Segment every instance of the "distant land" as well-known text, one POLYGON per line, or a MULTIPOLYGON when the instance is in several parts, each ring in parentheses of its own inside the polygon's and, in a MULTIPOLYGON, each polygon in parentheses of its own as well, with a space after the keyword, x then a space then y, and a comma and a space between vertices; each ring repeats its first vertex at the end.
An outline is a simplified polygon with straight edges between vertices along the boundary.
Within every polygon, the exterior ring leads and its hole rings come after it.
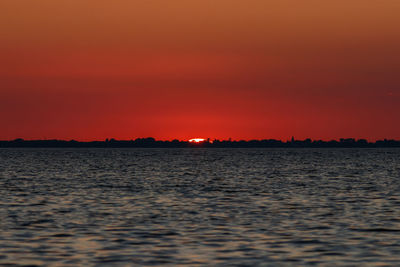
POLYGON ((201 142, 193 142, 178 140, 164 141, 155 139, 150 137, 148 138, 138 138, 134 140, 123 140, 107 139, 103 141, 99 141, 53 140, 27 140, 19 139, 4 141, 0 141, 0 148, 11 148, 15 147, 36 148, 88 148, 186 148, 195 147, 218 148, 330 148, 334 147, 341 148, 361 148, 394 147, 400 147, 400 140, 387 140, 387 139, 370 142, 364 139, 344 138, 337 140, 323 141, 325 140, 310 140, 312 139, 299 140, 293 139, 286 141, 272 139, 254 140, 221 140, 215 139, 213 140, 207 139, 201 142))

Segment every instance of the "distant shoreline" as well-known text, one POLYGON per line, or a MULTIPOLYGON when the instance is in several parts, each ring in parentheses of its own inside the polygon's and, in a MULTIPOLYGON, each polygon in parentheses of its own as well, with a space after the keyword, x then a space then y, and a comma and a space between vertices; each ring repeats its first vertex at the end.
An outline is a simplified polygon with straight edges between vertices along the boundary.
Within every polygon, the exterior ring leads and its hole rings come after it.
POLYGON ((123 140, 107 139, 104 141, 78 141, 72 140, 68 141, 64 140, 27 140, 19 139, 4 141, 0 141, 0 148, 81 148, 169 148, 191 148, 195 147, 212 148, 391 148, 400 147, 400 140, 387 140, 387 139, 370 142, 364 139, 344 138, 337 140, 326 141, 322 140, 313 140, 309 139, 284 141, 271 139, 241 141, 231 140, 205 140, 204 142, 196 143, 178 140, 166 141, 157 140, 153 138, 140 138, 133 140, 123 140))

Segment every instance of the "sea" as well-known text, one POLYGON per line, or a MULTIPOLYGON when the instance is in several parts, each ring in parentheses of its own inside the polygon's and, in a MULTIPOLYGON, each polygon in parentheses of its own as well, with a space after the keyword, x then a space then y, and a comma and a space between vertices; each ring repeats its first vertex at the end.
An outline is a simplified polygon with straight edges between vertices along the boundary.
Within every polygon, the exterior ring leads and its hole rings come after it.
POLYGON ((119 149, 55 148, 37 149, 29 148, 10 149, 2 148, 0 152, 0 266, 310 266, 400 266, 400 149, 392 148, 377 149, 335 148, 262 148, 258 149, 212 148, 119 149))

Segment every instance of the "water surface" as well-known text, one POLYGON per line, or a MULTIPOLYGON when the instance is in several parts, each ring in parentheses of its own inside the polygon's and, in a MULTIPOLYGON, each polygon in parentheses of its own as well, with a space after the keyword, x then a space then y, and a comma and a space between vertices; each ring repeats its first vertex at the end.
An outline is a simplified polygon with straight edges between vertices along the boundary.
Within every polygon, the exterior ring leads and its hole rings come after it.
POLYGON ((0 149, 0 265, 76 266, 81 265, 114 266, 137 265, 260 265, 264 266, 295 265, 400 265, 400 149, 198 149, 0 149))

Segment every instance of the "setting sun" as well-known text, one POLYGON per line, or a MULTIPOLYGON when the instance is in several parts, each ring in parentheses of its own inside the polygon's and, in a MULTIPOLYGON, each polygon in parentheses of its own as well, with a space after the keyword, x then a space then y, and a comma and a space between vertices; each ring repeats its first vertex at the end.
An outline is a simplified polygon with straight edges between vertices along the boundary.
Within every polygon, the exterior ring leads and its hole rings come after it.
POLYGON ((192 138, 194 139, 190 139, 189 142, 196 143, 204 142, 206 140, 203 138, 192 138))

